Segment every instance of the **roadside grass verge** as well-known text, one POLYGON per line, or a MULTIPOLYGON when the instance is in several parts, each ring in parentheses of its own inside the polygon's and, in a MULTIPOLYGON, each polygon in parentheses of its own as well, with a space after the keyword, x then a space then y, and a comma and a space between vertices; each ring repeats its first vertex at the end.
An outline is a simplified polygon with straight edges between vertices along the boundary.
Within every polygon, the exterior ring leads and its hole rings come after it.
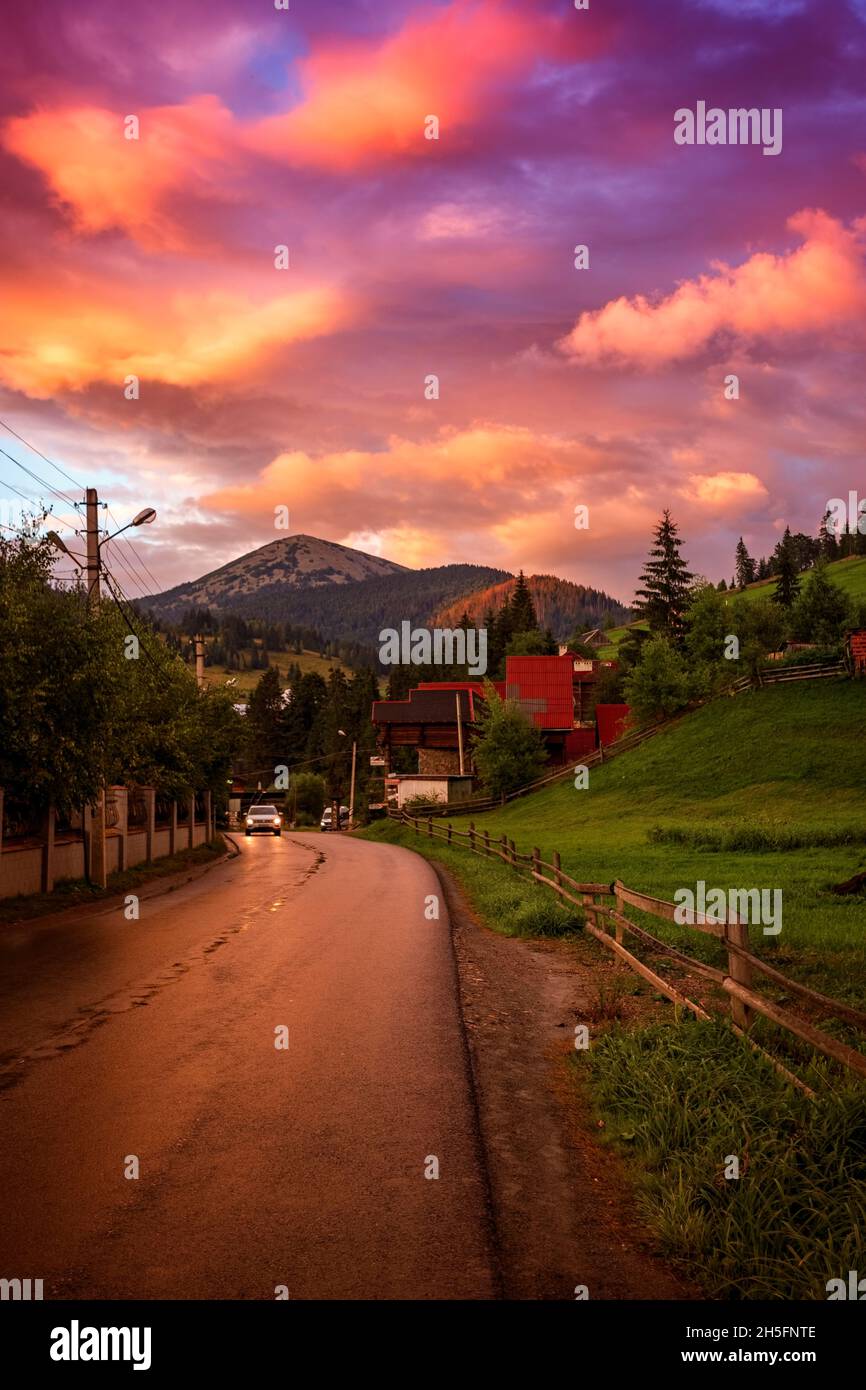
POLYGON ((866 1110, 863 1087, 830 1079, 822 1062, 814 1061, 809 1079, 819 1093, 814 1102, 791 1088, 721 1023, 665 1022, 630 1031, 617 1026, 593 1039, 591 1048, 572 1062, 581 1089, 585 1078, 606 1141, 628 1157, 640 1210, 665 1253, 716 1299, 827 1299, 826 1282, 862 1268, 866 1251, 866 1110), (739 1160, 739 1179, 724 1176, 732 1156, 739 1160))
POLYGON ((84 879, 58 881, 52 893, 21 896, 0 900, 0 926, 25 921, 84 904, 97 904, 123 892, 131 892, 154 881, 196 866, 212 862, 226 853, 226 844, 222 836, 218 834, 209 842, 160 859, 149 865, 139 865, 125 871, 109 875, 106 889, 89 886, 84 879))
POLYGON ((441 863, 458 877, 472 906, 489 927, 504 935, 520 937, 565 937, 579 931, 585 921, 580 908, 563 905, 546 889, 509 872, 496 861, 487 861, 465 850, 449 848, 440 840, 427 838, 402 829, 394 821, 381 821, 360 834, 365 838, 404 845, 430 860, 441 863))

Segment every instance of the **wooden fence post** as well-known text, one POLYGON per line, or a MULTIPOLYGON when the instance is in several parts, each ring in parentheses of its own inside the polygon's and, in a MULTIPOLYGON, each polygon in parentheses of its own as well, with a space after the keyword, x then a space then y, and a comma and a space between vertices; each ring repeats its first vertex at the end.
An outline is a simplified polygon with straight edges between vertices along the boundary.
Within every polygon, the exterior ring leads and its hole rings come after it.
POLYGON ((540 877, 540 848, 534 847, 532 851, 532 871, 540 877))
POLYGON ((475 852, 475 832, 474 821, 470 821, 468 835, 469 833, 469 846, 471 851, 475 852))
MULTIPOLYGON (((618 880, 614 886, 615 890, 616 912, 621 915, 624 915, 625 904, 620 893, 620 888, 618 880)), ((615 925, 615 938, 619 944, 623 944, 623 939, 624 935, 622 926, 617 922, 615 925)))
POLYGON ((554 879, 557 887, 562 887, 562 879, 560 869, 560 855, 558 851, 553 851, 552 860, 554 867, 554 879))
POLYGON ((485 847, 485 854, 489 857, 491 852, 490 845, 490 836, 489 829, 485 829, 484 833, 485 847))
MULTIPOLYGON (((751 964, 732 951, 728 950, 728 972, 731 979, 751 990, 753 983, 753 973, 751 964)), ((738 921, 731 922, 726 915, 725 930, 725 941, 749 951, 748 924, 738 921)), ((747 1032, 751 1026, 754 1016, 754 1011, 735 996, 731 996, 731 1014, 734 1023, 747 1032)))
POLYGON ((452 825, 449 821, 447 828, 447 843, 450 848, 452 841, 452 825))
POLYGON ((432 816, 428 815, 427 820, 427 825, 428 837, 432 837, 433 833, 432 824, 432 816))
POLYGON ((517 863, 516 848, 514 840, 510 838, 509 843, 510 862, 512 867, 515 867, 517 863))

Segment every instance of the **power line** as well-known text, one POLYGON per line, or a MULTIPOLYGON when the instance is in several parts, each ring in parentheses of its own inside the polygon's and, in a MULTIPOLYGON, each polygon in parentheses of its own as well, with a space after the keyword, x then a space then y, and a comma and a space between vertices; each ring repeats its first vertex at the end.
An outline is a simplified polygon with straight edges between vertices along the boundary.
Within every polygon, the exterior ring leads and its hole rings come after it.
POLYGON ((84 491, 84 485, 79 482, 64 469, 34 446, 10 426, 5 420, 0 419, 0 425, 22 442, 33 452, 36 454, 75 485, 84 491))
POLYGON ((74 531, 76 530, 74 523, 70 522, 68 518, 62 518, 52 511, 44 506, 44 503, 40 502, 21 491, 12 484, 0 479, 0 487, 6 488, 36 508, 42 510, 60 524, 67 526, 74 531))
POLYGON ((5 450, 0 447, 0 452, 29 476, 55 496, 60 498, 74 507, 76 504, 75 500, 61 490, 53 487, 49 483, 34 472, 5 450))

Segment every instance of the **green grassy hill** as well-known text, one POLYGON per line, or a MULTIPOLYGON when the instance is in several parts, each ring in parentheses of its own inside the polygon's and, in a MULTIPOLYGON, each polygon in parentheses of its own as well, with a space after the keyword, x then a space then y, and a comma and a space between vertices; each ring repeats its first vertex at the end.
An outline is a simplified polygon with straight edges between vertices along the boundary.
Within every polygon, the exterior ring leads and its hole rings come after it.
MULTIPOLYGON (((866 600, 866 556, 850 556, 845 559, 833 562, 827 568, 828 577, 853 598, 859 600, 866 600)), ((769 579, 749 586, 742 591, 747 598, 770 597, 776 589, 776 579, 769 579)))
MULTIPOLYGON (((759 926, 751 929, 757 950, 774 953, 781 969, 796 960, 796 976, 829 993, 866 1001, 866 902, 862 896, 839 897, 828 889, 866 869, 866 688, 862 682, 835 680, 773 687, 708 704, 637 749, 589 772, 589 789, 579 790, 568 780, 475 821, 498 836, 505 832, 524 852, 538 845, 544 858, 559 849, 564 869, 579 880, 609 882, 618 877, 636 889, 670 899, 676 889, 704 880, 708 886, 783 889, 783 927, 779 937, 764 937, 759 926)), ((675 939, 693 955, 706 940, 693 932, 674 927, 675 939)))

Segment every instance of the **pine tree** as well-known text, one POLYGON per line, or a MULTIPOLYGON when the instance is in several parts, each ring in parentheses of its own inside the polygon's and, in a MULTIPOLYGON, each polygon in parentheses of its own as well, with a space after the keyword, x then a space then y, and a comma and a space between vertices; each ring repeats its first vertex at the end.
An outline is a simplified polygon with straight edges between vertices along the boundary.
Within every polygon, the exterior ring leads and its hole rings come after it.
POLYGON ((839 544, 833 527, 829 525, 831 513, 827 508, 822 518, 819 528, 819 542, 823 558, 829 562, 837 560, 839 552, 839 544))
POLYGON ((538 623, 534 605, 528 583, 521 568, 512 594, 509 606, 512 633, 519 633, 533 631, 538 629, 538 623))
POLYGON ((662 633, 678 641, 683 633, 683 614, 689 602, 689 585, 693 577, 680 553, 681 542, 678 535, 678 528, 671 518, 670 511, 666 508, 655 530, 655 541, 641 577, 643 587, 637 590, 635 607, 639 614, 646 619, 654 632, 662 633))
POLYGON ((790 528, 786 527, 782 541, 777 545, 775 555, 777 566, 776 570, 777 582, 773 600, 786 609, 790 609, 799 595, 800 581, 795 553, 790 528))
POLYGON ((749 554, 741 535, 736 548, 735 571, 737 588, 742 590, 756 579, 757 573, 756 563, 749 554))

